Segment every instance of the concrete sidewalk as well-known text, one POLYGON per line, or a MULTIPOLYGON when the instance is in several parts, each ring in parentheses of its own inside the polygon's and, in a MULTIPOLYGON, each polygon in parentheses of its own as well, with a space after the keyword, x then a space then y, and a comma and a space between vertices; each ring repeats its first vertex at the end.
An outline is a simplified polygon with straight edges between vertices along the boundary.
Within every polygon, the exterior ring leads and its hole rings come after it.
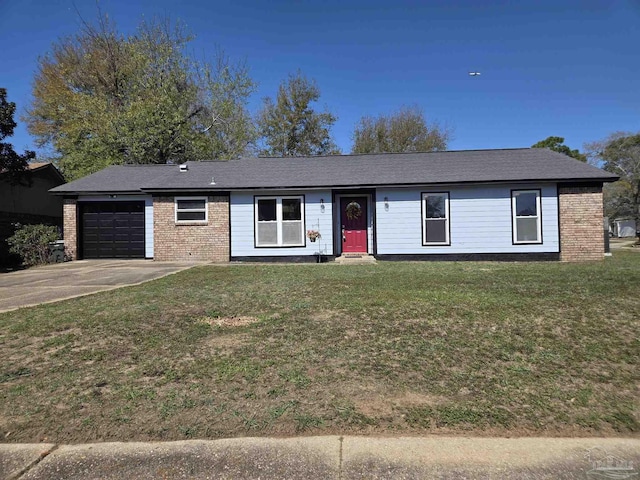
POLYGON ((512 438, 418 437, 383 438, 326 436, 278 439, 262 438, 244 438, 203 441, 199 440, 161 443, 109 443, 67 446, 50 444, 24 445, 0 444, 0 478, 28 480, 61 479, 73 480, 150 479, 391 479, 579 479, 598 478, 637 479, 640 472, 640 439, 620 438, 512 438))

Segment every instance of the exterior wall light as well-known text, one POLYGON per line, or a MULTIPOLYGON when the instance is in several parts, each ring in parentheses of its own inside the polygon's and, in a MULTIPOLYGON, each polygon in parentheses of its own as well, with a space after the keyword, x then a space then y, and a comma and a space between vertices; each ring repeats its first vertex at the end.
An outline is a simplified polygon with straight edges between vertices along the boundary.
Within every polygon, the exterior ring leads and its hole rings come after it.
POLYGON ((385 196, 384 199, 384 205, 385 211, 388 211, 389 209, 389 200, 387 196, 385 196))
POLYGON ((320 209, 323 214, 325 211, 324 199, 321 198, 320 201, 320 209))

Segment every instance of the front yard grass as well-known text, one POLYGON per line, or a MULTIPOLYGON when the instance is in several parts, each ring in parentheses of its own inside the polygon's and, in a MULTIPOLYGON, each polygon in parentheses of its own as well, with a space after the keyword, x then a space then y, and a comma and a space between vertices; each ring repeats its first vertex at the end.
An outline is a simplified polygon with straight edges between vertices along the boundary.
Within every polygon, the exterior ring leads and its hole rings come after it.
POLYGON ((603 262, 584 264, 538 263, 380 263, 371 266, 309 265, 256 265, 204 266, 141 285, 0 315, 0 442, 74 442, 320 434, 398 434, 457 433, 487 435, 637 435, 640 430, 640 254, 620 252, 603 262))

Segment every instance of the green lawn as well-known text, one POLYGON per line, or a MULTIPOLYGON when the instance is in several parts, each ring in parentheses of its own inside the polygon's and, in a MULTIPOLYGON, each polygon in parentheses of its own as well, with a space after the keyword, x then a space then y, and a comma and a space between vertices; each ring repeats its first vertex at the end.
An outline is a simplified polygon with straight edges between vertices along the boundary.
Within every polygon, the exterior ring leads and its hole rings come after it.
POLYGON ((601 263, 577 264, 545 263, 380 263, 371 266, 309 265, 241 265, 200 267, 142 285, 0 315, 0 442, 127 440, 155 440, 243 436, 346 433, 351 434, 395 434, 458 433, 488 435, 637 435, 640 431, 640 254, 621 252, 601 263))

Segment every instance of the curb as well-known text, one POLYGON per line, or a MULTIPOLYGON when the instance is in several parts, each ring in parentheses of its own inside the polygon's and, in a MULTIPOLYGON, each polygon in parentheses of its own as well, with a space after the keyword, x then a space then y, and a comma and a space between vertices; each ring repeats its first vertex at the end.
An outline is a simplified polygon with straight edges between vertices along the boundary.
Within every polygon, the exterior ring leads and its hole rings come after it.
POLYGON ((187 478, 192 479, 308 479, 312 478, 345 480, 358 479, 496 479, 500 478, 535 479, 614 478, 606 476, 615 473, 617 478, 637 478, 640 473, 637 466, 640 462, 640 438, 529 438, 401 437, 395 438, 336 436, 277 438, 241 438, 168 442, 107 443, 80 445, 0 445, 0 477, 15 480, 37 480, 52 479, 85 480, 134 478, 138 480, 187 478))

